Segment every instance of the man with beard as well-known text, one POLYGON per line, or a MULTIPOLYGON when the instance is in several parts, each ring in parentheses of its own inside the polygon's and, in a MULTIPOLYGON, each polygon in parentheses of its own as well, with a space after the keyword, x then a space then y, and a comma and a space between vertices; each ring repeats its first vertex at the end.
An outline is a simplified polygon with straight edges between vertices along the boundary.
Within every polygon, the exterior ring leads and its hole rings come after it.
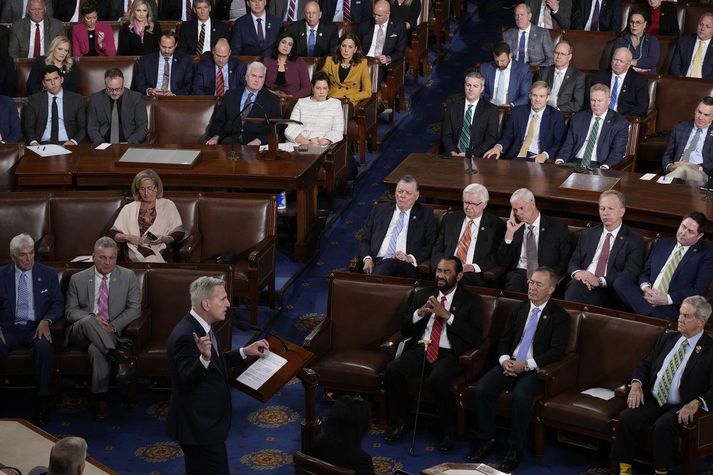
POLYGON ((405 431, 409 405, 406 390, 408 379, 419 376, 425 357, 426 361, 424 383, 430 388, 434 398, 442 437, 438 445, 439 452, 448 452, 456 445, 456 439, 454 395, 451 390, 451 381, 462 372, 457 359, 461 354, 480 343, 482 336, 480 314, 483 302, 478 295, 469 293, 459 283, 463 275, 462 262, 455 256, 443 257, 438 263, 436 271, 437 288, 426 288, 417 292, 410 309, 403 319, 402 333, 407 339, 407 349, 387 366, 385 379, 389 410, 389 424, 385 436, 387 443, 399 440, 405 431), (431 340, 427 348, 415 343, 419 340, 431 340))

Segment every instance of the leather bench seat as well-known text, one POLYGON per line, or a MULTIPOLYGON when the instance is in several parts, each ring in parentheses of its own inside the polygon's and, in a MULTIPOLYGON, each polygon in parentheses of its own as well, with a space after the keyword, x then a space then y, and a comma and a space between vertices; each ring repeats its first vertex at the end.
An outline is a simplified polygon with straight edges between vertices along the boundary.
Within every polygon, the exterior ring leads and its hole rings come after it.
POLYGON ((545 402, 538 415, 549 420, 563 424, 569 424, 574 420, 591 430, 603 433, 609 433, 612 425, 611 421, 618 416, 621 410, 620 402, 616 397, 607 401, 590 395, 565 393, 553 397, 545 402))
POLYGON ((332 352, 311 367, 320 377, 330 381, 341 379, 345 373, 349 378, 343 384, 347 386, 352 385, 357 388, 378 386, 383 369, 390 360, 389 356, 383 353, 359 349, 345 349, 332 352))

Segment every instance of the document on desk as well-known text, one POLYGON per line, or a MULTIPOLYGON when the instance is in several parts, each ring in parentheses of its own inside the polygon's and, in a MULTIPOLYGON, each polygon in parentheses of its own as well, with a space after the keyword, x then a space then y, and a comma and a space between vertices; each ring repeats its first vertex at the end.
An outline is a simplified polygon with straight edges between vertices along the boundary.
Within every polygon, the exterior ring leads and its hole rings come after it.
POLYGON ((258 390, 261 386, 282 368, 287 363, 286 359, 270 351, 267 356, 260 357, 241 374, 236 380, 254 390, 258 390))
POLYGON ((99 144, 94 148, 97 150, 104 150, 110 147, 111 145, 111 143, 105 143, 107 142, 99 144))
POLYGON ((71 154, 72 152, 62 146, 50 144, 51 145, 47 145, 27 146, 26 148, 43 157, 62 155, 71 154))
POLYGON ((581 392, 582 394, 586 394, 603 400, 608 400, 612 399, 615 395, 614 391, 606 388, 591 388, 581 392))
POLYGON ((673 177, 665 176, 661 176, 656 182, 660 184, 671 184, 673 181, 673 177))
POLYGON ((642 175, 640 178, 640 180, 650 181, 651 180, 656 176, 656 173, 649 173, 642 175))
MULTIPOLYGON (((283 142, 285 143, 280 143, 278 144, 278 148, 279 150, 291 153, 295 150, 295 144, 294 144, 290 142, 283 142)), ((259 150, 262 151, 268 150, 268 145, 260 145, 259 150)))

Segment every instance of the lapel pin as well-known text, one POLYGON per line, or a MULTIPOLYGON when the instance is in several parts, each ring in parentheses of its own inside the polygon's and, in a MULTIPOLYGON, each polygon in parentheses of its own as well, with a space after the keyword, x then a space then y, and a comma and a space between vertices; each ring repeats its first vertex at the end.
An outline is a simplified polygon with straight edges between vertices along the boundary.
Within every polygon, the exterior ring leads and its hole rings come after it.
POLYGON ((457 310, 455 306, 452 306, 450 310, 451 310, 451 313, 456 311, 457 310))
POLYGON ((548 318, 548 316, 547 315, 543 315, 542 318, 543 320, 547 320, 548 318))
POLYGON ((543 232, 545 231, 545 229, 543 226, 540 231, 543 232))
POLYGON ((412 220, 416 220, 417 218, 415 215, 411 217, 412 220))
POLYGON ((483 230, 487 229, 483 226, 479 229, 483 230))
POLYGON ((697 354, 699 354, 701 352, 702 348, 700 345, 697 345, 695 348, 696 355, 697 354))
POLYGON ((318 36, 320 36, 320 37, 324 35, 320 32, 319 34, 318 32, 318 36))

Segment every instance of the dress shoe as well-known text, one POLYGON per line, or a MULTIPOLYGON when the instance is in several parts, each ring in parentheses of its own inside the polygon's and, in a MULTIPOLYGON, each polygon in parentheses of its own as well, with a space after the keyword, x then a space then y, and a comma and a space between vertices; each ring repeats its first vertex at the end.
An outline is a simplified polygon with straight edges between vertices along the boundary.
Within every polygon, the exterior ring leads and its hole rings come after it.
POLYGON ((488 439, 486 440, 481 440, 479 443, 466 457, 467 462, 474 463, 482 462, 485 457, 491 452, 495 445, 495 439, 488 439))
POLYGON ((95 416, 98 421, 103 421, 107 418, 109 410, 108 403, 105 398, 101 398, 96 401, 95 410, 95 416))
POLYGON ((389 443, 397 441, 401 439, 406 429, 405 423, 401 422, 390 424, 389 425, 384 436, 384 440, 389 443))
POLYGON ((504 472, 511 472, 515 470, 519 465, 521 461, 522 457, 522 449, 511 446, 508 450, 504 459, 500 470, 504 472))
POLYGON ((457 443, 457 437, 451 433, 447 433, 441 440, 438 445, 439 452, 443 453, 447 453, 451 451, 455 447, 457 443))
POLYGON ((132 379, 136 372, 135 365, 128 360, 118 363, 115 377, 115 381, 120 384, 126 384, 132 379))

